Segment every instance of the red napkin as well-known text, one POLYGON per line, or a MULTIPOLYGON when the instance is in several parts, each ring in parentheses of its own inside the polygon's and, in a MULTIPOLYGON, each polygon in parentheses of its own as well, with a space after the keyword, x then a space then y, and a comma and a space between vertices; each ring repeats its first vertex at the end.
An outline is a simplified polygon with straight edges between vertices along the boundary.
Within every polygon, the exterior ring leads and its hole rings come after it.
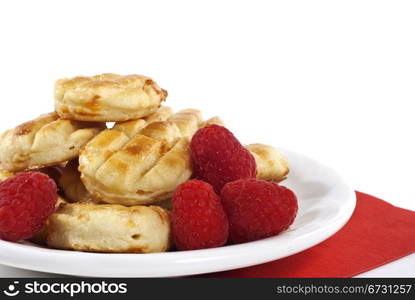
POLYGON ((283 277, 351 277, 363 272, 370 270, 415 252, 415 212, 396 207, 384 201, 363 193, 357 192, 357 206, 349 222, 338 232, 327 240, 307 250, 289 257, 260 265, 208 275, 210 277, 270 277, 274 278, 283 277))

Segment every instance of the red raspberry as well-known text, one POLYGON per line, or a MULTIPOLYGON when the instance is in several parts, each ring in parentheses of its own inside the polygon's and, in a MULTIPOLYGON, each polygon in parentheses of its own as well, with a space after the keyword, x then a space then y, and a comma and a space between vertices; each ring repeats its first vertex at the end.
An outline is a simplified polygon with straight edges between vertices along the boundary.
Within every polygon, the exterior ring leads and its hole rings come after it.
POLYGON ((176 247, 180 250, 189 250, 211 248, 220 246, 226 243, 228 238, 228 221, 220 200, 210 184, 199 180, 190 180, 180 185, 176 190, 173 197, 172 224, 173 237, 175 242, 176 247))
POLYGON ((226 184, 222 190, 221 195, 222 202, 229 220, 230 232, 230 240, 235 243, 240 243, 252 241, 276 235, 285 230, 293 223, 298 210, 297 199, 294 193, 286 187, 280 186, 278 184, 260 180, 253 179, 249 180, 239 180, 226 184))
POLYGON ((0 238, 5 240, 16 241, 29 238, 41 228, 50 214, 54 212, 55 205, 58 197, 56 183, 45 174, 38 172, 26 172, 7 179, 0 183, 0 238))
POLYGON ((240 179, 245 179, 256 178, 256 163, 254 158, 250 152, 244 148, 241 144, 229 130, 222 126, 216 125, 210 125, 203 128, 199 129, 193 137, 190 145, 194 171, 195 176, 211 184, 215 189, 218 194, 226 183, 240 179))

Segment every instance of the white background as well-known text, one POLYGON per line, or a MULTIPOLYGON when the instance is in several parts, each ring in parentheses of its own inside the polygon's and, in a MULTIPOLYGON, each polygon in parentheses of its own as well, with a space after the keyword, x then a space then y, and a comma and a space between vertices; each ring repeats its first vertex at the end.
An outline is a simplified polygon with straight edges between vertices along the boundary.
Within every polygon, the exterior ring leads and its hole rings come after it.
MULTIPOLYGON (((200 108, 208 116, 219 115, 244 143, 263 142, 305 153, 335 167, 355 189, 380 197, 396 205, 415 210, 414 172, 415 164, 414 119, 415 80, 415 2, 411 1, 211 1, 2 1, 0 5, 0 129, 4 130, 53 109, 52 85, 57 78, 106 72, 146 74, 152 77, 170 93, 166 104, 176 109, 188 107, 200 108)), ((415 275, 415 258, 405 263, 407 274, 402 267, 386 275, 415 275)))

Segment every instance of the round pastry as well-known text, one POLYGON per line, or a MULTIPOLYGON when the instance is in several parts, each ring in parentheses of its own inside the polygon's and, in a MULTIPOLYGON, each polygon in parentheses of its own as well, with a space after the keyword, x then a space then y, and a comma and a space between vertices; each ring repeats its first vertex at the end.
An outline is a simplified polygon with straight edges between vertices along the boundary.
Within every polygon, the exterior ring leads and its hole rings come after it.
POLYGON ((109 203, 122 204, 128 206, 156 203, 169 198, 178 185, 189 179, 192 173, 189 149, 189 137, 193 135, 201 123, 201 116, 199 111, 193 110, 184 110, 171 116, 165 121, 153 122, 134 133, 122 131, 116 126, 112 129, 104 130, 87 144, 80 154, 79 159, 81 178, 88 191, 101 201, 109 203))
MULTIPOLYGON (((68 162, 62 171, 62 175, 59 181, 59 185, 62 189, 66 197, 70 202, 93 203, 99 203, 101 202, 87 190, 81 180, 81 175, 78 169, 79 165, 78 159, 76 158, 68 162)), ((161 107, 157 112, 145 118, 117 123, 115 124, 114 129, 121 131, 130 137, 132 136, 149 124, 155 122, 166 120, 172 113, 171 107, 161 107)))
POLYGON ((150 253, 167 251, 170 245, 171 237, 169 214, 159 206, 137 206, 127 207, 113 204, 109 205, 101 204, 72 203, 61 205, 57 210, 49 219, 47 241, 47 245, 54 248, 96 252, 135 253, 150 253))
POLYGON ((56 82, 55 87, 55 109, 61 118, 67 119, 89 121, 98 121, 113 122, 130 120, 144 117, 153 113, 158 109, 161 103, 167 96, 167 92, 159 87, 151 78, 140 75, 131 75, 123 76, 115 74, 104 74, 88 77, 81 76, 68 79, 61 79, 56 82))
POLYGON ((20 125, 13 129, 7 131, 0 135, 0 168, 6 170, 14 172, 29 169, 36 169, 46 166, 55 165, 73 158, 77 157, 81 148, 106 126, 102 123, 95 123, 64 120, 60 119, 56 113, 50 113, 41 116, 33 120, 20 125))

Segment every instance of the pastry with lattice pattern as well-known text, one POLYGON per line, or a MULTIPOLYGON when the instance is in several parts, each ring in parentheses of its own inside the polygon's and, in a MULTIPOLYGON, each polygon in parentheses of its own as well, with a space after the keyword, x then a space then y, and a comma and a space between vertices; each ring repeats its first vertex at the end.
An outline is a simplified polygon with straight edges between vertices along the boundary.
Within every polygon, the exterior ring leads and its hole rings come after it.
POLYGON ((13 129, 7 131, 0 135, 0 168, 6 170, 14 172, 29 169, 37 169, 46 166, 55 165, 77 157, 81 148, 105 127, 105 123, 98 123, 74 121, 60 119, 56 113, 50 113, 41 116, 31 121, 22 124, 13 129))
POLYGON ((135 129, 131 131, 120 130, 118 124, 112 129, 104 130, 87 144, 81 153, 79 159, 81 178, 88 191, 101 201, 109 203, 123 204, 128 206, 155 203, 169 198, 177 186, 190 178, 192 174, 189 149, 189 139, 197 130, 202 122, 200 111, 188 109, 169 116, 166 120, 149 123, 139 130, 135 129))

